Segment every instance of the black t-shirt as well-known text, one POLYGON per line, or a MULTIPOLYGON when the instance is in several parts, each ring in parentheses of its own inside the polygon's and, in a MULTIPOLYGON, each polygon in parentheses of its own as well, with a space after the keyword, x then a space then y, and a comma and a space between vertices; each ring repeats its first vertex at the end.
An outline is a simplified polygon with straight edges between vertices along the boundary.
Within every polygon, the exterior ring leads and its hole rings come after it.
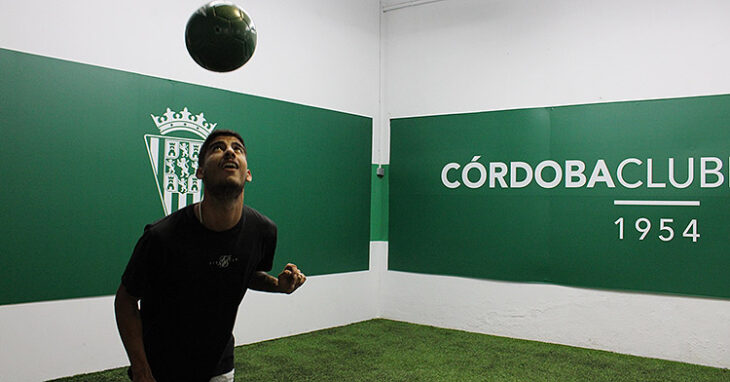
POLYGON ((257 271, 271 271, 276 242, 276 226, 270 219, 244 204, 242 219, 232 229, 222 232, 207 230, 195 216, 191 205, 145 227, 122 277, 122 282, 129 294, 141 298, 141 313, 145 351, 153 373, 158 382, 173 381, 206 381, 213 376, 232 369, 232 362, 225 353, 230 341, 238 307, 245 293, 252 275, 257 271), (229 370, 219 370, 222 362, 231 364, 229 370))

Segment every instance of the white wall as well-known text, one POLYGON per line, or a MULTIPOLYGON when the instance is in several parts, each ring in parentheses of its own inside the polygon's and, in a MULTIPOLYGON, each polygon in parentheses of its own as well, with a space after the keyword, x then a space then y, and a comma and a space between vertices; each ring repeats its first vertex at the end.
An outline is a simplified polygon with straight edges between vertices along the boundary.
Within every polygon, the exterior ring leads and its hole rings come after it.
MULTIPOLYGON (((553 0, 449 0, 387 12, 384 19, 385 88, 386 116, 399 117, 614 101, 730 93, 730 25, 727 21, 730 3, 722 1, 617 0, 613 1, 553 0)), ((381 313, 382 317, 451 328, 593 348, 730 368, 730 301, 591 290, 538 284, 520 284, 387 272, 382 278, 381 313)))
POLYGON ((190 15, 207 0, 122 1, 106 2, 87 0, 63 1, 39 0, 25 3, 5 1, 0 16, 0 47, 15 50, 208 86, 373 117, 378 110, 378 79, 379 0, 247 0, 238 2, 253 18, 258 34, 257 49, 252 59, 241 69, 224 74, 204 71, 188 56, 184 40, 185 26, 190 15))
POLYGON ((383 318, 494 335, 575 346, 726 368, 730 366, 730 302, 710 299, 593 290, 542 284, 513 283, 389 271, 382 278, 380 310, 383 318))
POLYGON ((396 117, 625 100, 661 98, 727 93, 730 88, 730 76, 726 73, 730 58, 730 25, 727 21, 730 3, 722 0, 626 0, 604 1, 556 0, 447 0, 386 13, 387 113, 396 117))
MULTIPOLYGON (((106 2, 84 0, 62 1, 39 0, 32 2, 4 2, 0 16, 0 48, 14 50, 213 87, 372 117, 379 113, 379 0, 249 0, 237 2, 252 16, 258 30, 258 47, 252 60, 239 70, 224 74, 208 72, 197 66, 188 56, 184 42, 184 29, 188 18, 205 0, 126 1, 106 2)), ((0 306, 0 381, 35 381, 122 366, 128 363, 114 321, 112 297, 94 298, 0 306)), ((238 344, 267 339, 370 319, 377 315, 376 280, 370 272, 311 277, 304 288, 289 297, 252 292, 244 299, 235 330, 238 344), (251 312, 266 312, 260 316, 251 312)))

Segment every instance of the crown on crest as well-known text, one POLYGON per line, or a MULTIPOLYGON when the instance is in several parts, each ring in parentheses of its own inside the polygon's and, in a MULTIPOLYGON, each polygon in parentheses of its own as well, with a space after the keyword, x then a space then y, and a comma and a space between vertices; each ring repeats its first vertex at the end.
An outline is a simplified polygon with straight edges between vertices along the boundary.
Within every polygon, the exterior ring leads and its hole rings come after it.
POLYGON ((199 115, 194 115, 188 111, 187 107, 184 107, 182 111, 178 112, 174 112, 168 107, 165 113, 161 116, 150 115, 158 128, 163 135, 175 131, 187 131, 195 134, 205 139, 215 127, 218 123, 211 123, 207 122, 202 111, 199 115))

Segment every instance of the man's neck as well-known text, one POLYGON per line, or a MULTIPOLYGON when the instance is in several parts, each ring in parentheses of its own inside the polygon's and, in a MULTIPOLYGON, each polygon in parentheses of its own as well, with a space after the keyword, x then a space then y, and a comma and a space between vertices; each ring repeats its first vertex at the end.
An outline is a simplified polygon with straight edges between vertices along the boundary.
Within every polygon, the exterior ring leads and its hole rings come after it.
POLYGON ((240 221, 243 209, 243 191, 239 196, 233 199, 221 199, 208 193, 205 193, 204 199, 195 210, 195 215, 204 226, 209 229, 215 231, 224 231, 232 228, 240 221))

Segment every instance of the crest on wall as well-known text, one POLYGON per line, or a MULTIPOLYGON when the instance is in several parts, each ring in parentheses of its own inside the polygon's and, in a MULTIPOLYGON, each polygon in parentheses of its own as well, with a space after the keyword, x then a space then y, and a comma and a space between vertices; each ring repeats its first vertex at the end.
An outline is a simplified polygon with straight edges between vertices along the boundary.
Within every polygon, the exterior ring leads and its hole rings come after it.
POLYGON ((172 111, 169 107, 162 116, 150 115, 159 130, 161 135, 146 134, 144 137, 163 209, 166 215, 202 199, 202 181, 195 176, 198 165, 198 155, 205 138, 210 134, 217 124, 207 122, 202 112, 194 116, 186 107, 178 112, 172 111), (181 132, 193 133, 202 139, 195 139, 180 137, 174 135, 181 132))

